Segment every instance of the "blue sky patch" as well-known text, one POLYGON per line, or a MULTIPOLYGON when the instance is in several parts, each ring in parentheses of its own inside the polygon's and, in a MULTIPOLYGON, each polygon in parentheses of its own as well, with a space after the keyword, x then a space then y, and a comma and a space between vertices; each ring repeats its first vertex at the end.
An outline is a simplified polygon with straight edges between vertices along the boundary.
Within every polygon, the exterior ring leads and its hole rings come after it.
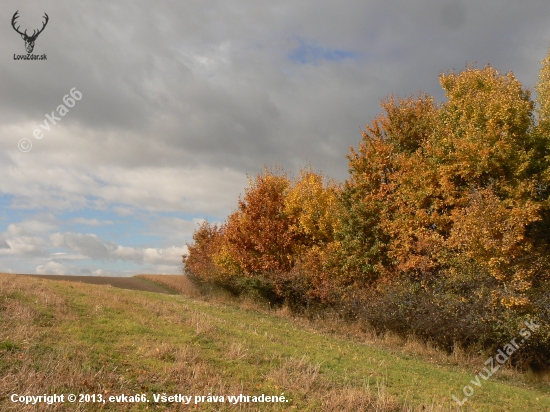
POLYGON ((330 61, 342 61, 348 59, 354 59, 358 57, 357 53, 349 50, 341 49, 328 48, 318 44, 315 42, 308 42, 298 38, 300 44, 298 48, 292 50, 288 56, 290 60, 296 63, 305 64, 314 63, 321 60, 330 61))

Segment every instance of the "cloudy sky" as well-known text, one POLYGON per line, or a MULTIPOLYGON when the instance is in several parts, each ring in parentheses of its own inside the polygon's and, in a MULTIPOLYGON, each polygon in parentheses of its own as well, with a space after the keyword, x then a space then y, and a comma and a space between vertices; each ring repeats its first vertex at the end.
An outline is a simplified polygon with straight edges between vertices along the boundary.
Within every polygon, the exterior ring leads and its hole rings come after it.
POLYGON ((513 1, 408 0, 272 1, 241 0, 207 1, 3 1, 1 5, 0 46, 0 272, 84 275, 88 274, 129 276, 138 273, 180 273, 181 256, 197 225, 204 219, 221 222, 234 209, 250 175, 261 172, 265 164, 296 172, 307 163, 340 181, 346 179, 349 147, 358 145, 361 130, 380 112, 379 101, 390 94, 408 96, 421 90, 445 100, 437 79, 440 71, 462 70, 467 63, 491 64, 501 72, 513 71, 526 87, 534 87, 540 65, 550 43, 550 4, 547 0, 513 1), (33 54, 47 56, 47 61, 14 60, 14 55, 26 55, 25 42, 10 24, 15 11, 20 10, 15 26, 29 34, 42 27, 44 12, 50 19, 36 41, 33 54), (73 88, 83 96, 62 117, 57 109, 73 88))

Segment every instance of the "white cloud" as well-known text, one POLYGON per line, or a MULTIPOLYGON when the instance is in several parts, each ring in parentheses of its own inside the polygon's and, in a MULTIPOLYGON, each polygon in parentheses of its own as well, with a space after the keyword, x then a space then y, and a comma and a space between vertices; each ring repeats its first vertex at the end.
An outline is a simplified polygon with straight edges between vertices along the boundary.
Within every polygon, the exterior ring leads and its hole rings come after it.
POLYGON ((63 265, 59 263, 54 261, 51 261, 47 263, 48 264, 37 266, 36 269, 36 274, 42 274, 65 275, 70 275, 71 273, 69 269, 68 269, 63 265))
MULTIPOLYGON (((14 156, 13 161, 17 167, 0 165, 0 173, 5 177, 0 182, 0 192, 15 197, 15 207, 31 209, 46 207, 51 210, 72 210, 88 207, 103 209, 110 205, 116 205, 116 211, 122 216, 130 214, 132 210, 160 211, 176 211, 190 213, 222 214, 229 209, 246 183, 246 175, 229 169, 218 169, 210 167, 202 167, 191 169, 173 167, 159 168, 150 167, 138 168, 124 168, 115 166, 90 169, 78 164, 61 164, 51 165, 46 161, 32 157, 14 156)), ((74 222, 93 225, 101 222, 82 218, 74 222)))
MULTIPOLYGON (((52 233, 32 232, 23 228, 34 226, 25 221, 18 224, 10 224, 6 230, 0 234, 0 256, 6 263, 18 258, 25 259, 27 264, 35 262, 35 272, 41 274, 49 273, 58 274, 91 274, 102 270, 103 276, 112 275, 128 275, 127 270, 111 270, 99 267, 92 271, 93 266, 99 266, 119 263, 131 265, 142 268, 139 272, 157 273, 161 270, 168 273, 178 273, 181 269, 181 256, 187 252, 187 247, 170 245, 163 247, 128 247, 101 238, 93 233, 56 232, 52 233), (82 267, 83 263, 90 268, 82 267)), ((181 219, 180 227, 191 227, 191 223, 185 225, 181 219)), ((20 269, 23 273, 29 269, 20 269)), ((38 229, 43 229, 38 225, 38 229)))
POLYGON ((181 256, 187 251, 186 247, 171 246, 167 248, 147 248, 127 247, 110 242, 103 241, 94 234, 68 233, 55 233, 50 236, 53 247, 61 248, 65 248, 80 255, 96 260, 105 261, 131 261, 137 264, 149 263, 150 264, 167 264, 176 265, 181 262, 181 256))
POLYGON ((74 223, 87 225, 92 226, 94 226, 109 225, 114 223, 110 220, 105 220, 101 221, 97 219, 78 218, 74 218, 73 221, 74 223))
MULTIPOLYGON (((308 162, 329 176, 344 180, 347 176, 346 153, 361 140, 360 130, 380 112, 379 101, 391 93, 407 96, 421 89, 444 99, 437 77, 440 71, 461 70, 466 62, 491 63, 503 73, 511 69, 526 86, 533 86, 550 40, 550 2, 539 0, 524 2, 518 0, 473 2, 427 0, 390 2, 349 0, 321 4, 313 0, 260 2, 250 0, 197 2, 100 1, 47 4, 52 21, 38 39, 34 50, 48 55, 47 63, 0 60, 0 195, 11 201, 3 207, 5 229, 0 238, 0 265, 16 270, 39 267, 52 272, 63 268, 47 264, 63 261, 64 268, 77 275, 83 270, 129 274, 117 265, 122 262, 139 264, 146 271, 178 267, 183 245, 202 218, 223 220, 237 206, 237 199, 247 185, 246 173, 254 174, 276 164, 295 171, 308 162), (32 134, 74 86, 84 96, 38 141, 32 134), (348 52, 345 60, 323 55, 315 55, 315 49, 348 52), (141 225, 147 232, 126 233, 118 220, 141 225), (19 152, 17 142, 25 137, 34 143, 29 153, 19 152), (77 233, 69 223, 86 225, 96 233, 77 233), (153 237, 158 244, 131 241, 137 235, 153 237), (315 58, 300 62, 300 47, 315 58), (76 262, 93 261, 89 268, 77 267, 76 262), (192 221, 162 214, 194 216, 192 221), (69 219, 59 218, 64 212, 72 212, 69 219), (85 217, 76 215, 86 208, 85 217)), ((14 0, 5 0, 5 10, 20 10, 21 21, 40 23, 43 11, 14 0)), ((25 51, 20 36, 8 27, 0 49, 5 57, 25 51)))
MULTIPOLYGON (((5 232, 0 235, 4 240, 3 245, 0 249, 0 256, 34 256, 36 257, 47 256, 47 253, 45 249, 45 243, 43 238, 32 233, 27 230, 20 225, 10 224, 5 232)), ((22 225, 25 226, 33 226, 31 225, 22 225)))

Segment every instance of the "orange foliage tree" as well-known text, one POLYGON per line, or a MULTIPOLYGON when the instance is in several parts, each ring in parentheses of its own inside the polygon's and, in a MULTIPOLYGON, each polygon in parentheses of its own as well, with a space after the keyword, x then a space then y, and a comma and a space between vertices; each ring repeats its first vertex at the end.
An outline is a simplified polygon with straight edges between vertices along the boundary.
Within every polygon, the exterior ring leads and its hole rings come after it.
POLYGON ((296 240, 294 233, 290 229, 295 220, 285 211, 285 195, 290 185, 290 181, 285 174, 277 174, 266 169, 263 175, 258 175, 249 181, 249 187, 245 191, 244 197, 239 199, 237 211, 230 215, 225 226, 224 240, 228 252, 241 269, 243 275, 248 277, 261 276, 272 279, 290 270, 294 262, 293 247, 296 240))
POLYGON ((188 252, 183 255, 184 273, 192 277, 214 282, 219 278, 219 271, 213 257, 219 252, 222 236, 222 230, 216 225, 211 224, 205 221, 200 226, 193 234, 193 244, 187 244, 188 252))
POLYGON ((371 308, 364 318, 375 323, 374 314, 400 333, 407 330, 450 346, 455 338, 463 342, 496 342, 503 330, 510 335, 520 316, 529 315, 550 320, 550 309, 545 300, 550 287, 550 65, 550 52, 543 63, 537 87, 537 103, 512 73, 502 74, 490 66, 480 68, 469 66, 462 72, 441 74, 439 80, 448 100, 438 105, 431 96, 422 94, 404 99, 391 96, 380 104, 383 111, 364 131, 358 149, 351 148, 349 156, 349 178, 342 186, 307 167, 297 179, 290 179, 285 173, 266 170, 252 179, 236 209, 221 227, 205 224, 195 233, 194 242, 184 260, 187 272, 201 278, 228 284, 249 279, 261 280, 277 296, 298 304, 312 300, 351 307, 359 314, 364 306, 371 308), (457 312, 466 313, 471 309, 477 312, 462 323, 451 319, 457 312), (485 337, 471 337, 479 333, 485 337))
MULTIPOLYGON (((382 104, 384 111, 363 134, 363 139, 358 151, 350 150, 350 177, 343 196, 351 199, 351 220, 343 226, 344 232, 339 235, 346 250, 365 251, 352 257, 363 274, 375 272, 388 278, 404 275, 409 278, 427 280, 440 275, 450 262, 446 260, 451 248, 455 254, 466 250, 464 244, 471 241, 468 247, 482 266, 489 268, 495 279, 503 282, 502 267, 512 268, 514 260, 526 262, 525 255, 533 252, 528 230, 540 219, 540 212, 547 207, 544 200, 533 196, 542 178, 532 171, 541 170, 541 137, 534 132, 533 104, 528 93, 511 73, 502 76, 490 66, 480 69, 470 67, 458 74, 441 75, 440 81, 447 94, 448 102, 437 106, 429 96, 397 100, 392 97, 382 104), (478 244, 487 227, 484 213, 471 213, 478 197, 471 197, 480 190, 500 212, 498 219, 503 219, 508 223, 493 229, 494 235, 515 243, 482 254, 478 244), (363 222, 358 222, 359 211, 363 211, 363 222), (496 266, 496 259, 504 263, 496 266)), ((519 290, 525 291, 528 270, 514 269, 519 290)))

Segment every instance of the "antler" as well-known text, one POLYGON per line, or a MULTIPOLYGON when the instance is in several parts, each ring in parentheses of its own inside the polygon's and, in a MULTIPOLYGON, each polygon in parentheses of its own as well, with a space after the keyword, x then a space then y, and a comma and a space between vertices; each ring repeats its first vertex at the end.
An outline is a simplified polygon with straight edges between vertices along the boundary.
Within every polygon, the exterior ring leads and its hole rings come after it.
POLYGON ((45 23, 44 21, 43 26, 35 35, 33 30, 33 35, 30 37, 36 37, 43 31, 47 24, 49 20, 47 13, 43 13, 46 15, 42 16, 45 18, 45 23))
POLYGON ((18 15, 18 11, 16 11, 12 18, 12 26, 16 32, 23 36, 23 35, 26 36, 26 30, 23 34, 22 32, 18 30, 20 26, 16 27, 15 28, 16 20, 19 16, 18 15))
POLYGON ((49 20, 49 16, 45 12, 44 14, 45 22, 43 22, 43 27, 39 30, 38 31, 34 30, 32 35, 30 36, 27 35, 27 31, 26 29, 24 33, 18 30, 20 26, 15 27, 16 21, 16 20, 19 16, 18 15, 18 11, 16 11, 12 18, 12 26, 16 32, 28 39, 34 39, 43 31, 47 24, 49 20))

